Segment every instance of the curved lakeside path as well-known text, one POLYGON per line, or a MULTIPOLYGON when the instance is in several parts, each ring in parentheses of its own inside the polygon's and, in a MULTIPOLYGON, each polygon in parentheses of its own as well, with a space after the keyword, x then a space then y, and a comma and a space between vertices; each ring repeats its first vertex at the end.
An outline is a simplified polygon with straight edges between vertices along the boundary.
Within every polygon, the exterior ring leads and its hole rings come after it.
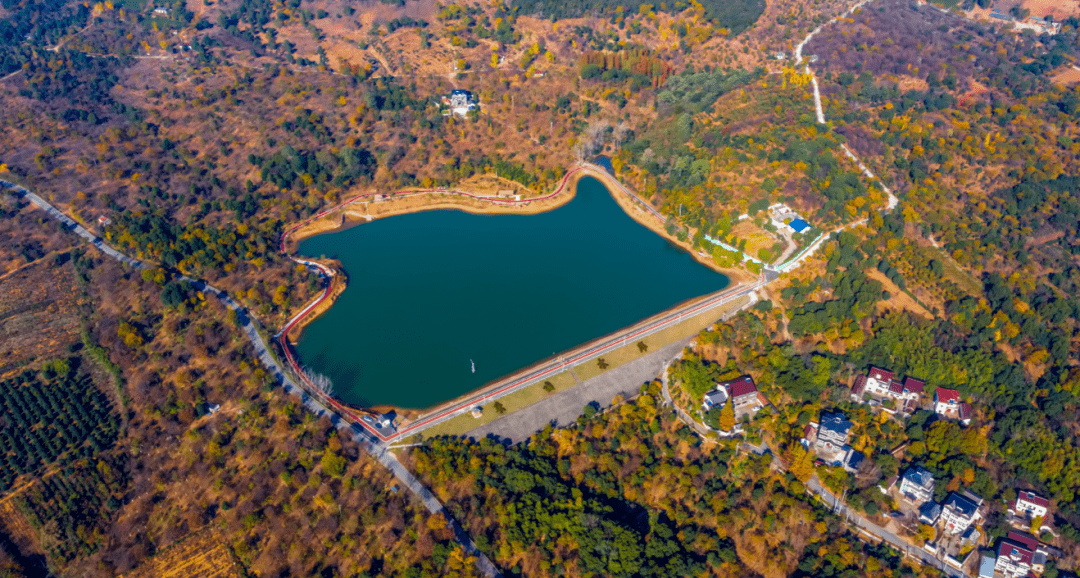
MULTIPOLYGON (((251 342, 260 361, 283 387, 286 393, 299 396, 305 407, 319 417, 326 416, 342 434, 350 437, 371 455, 392 472, 395 477, 421 501, 431 514, 443 514, 457 541, 469 556, 474 557, 477 568, 488 578, 501 578, 501 574, 487 556, 478 549, 470 537, 430 490, 423 485, 387 448, 369 433, 347 419, 342 419, 337 408, 331 409, 319 397, 310 395, 306 389, 297 384, 286 370, 279 365, 246 309, 226 294, 203 281, 184 276, 180 278, 193 284, 200 292, 216 297, 230 309, 236 312, 238 323, 247 339, 251 342)), ((110 257, 137 270, 153 266, 130 257, 116 250, 36 194, 15 183, 0 180, 0 189, 4 189, 19 197, 25 198, 43 210, 51 217, 110 257)))

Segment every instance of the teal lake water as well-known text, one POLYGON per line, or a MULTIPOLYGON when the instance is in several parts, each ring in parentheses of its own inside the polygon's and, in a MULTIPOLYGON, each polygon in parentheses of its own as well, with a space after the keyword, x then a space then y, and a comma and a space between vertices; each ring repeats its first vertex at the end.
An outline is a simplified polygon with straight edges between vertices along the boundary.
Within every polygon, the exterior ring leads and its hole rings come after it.
POLYGON ((622 328, 686 300, 725 288, 730 280, 695 261, 692 256, 635 222, 622 210, 599 181, 588 177, 579 182, 576 198, 558 210, 536 215, 474 215, 458 211, 434 211, 386 218, 302 241, 299 254, 340 259, 349 278, 349 285, 330 310, 305 328, 297 348, 303 365, 332 378, 335 396, 354 404, 426 408, 454 398, 547 357, 622 328))

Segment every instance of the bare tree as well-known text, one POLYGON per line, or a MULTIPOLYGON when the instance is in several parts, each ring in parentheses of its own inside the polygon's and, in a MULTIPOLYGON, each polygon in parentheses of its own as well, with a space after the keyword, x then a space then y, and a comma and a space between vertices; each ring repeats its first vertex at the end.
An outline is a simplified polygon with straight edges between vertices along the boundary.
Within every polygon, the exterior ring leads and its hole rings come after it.
POLYGON ((331 379, 324 375, 315 372, 309 368, 304 368, 304 376, 308 382, 312 384, 317 390, 328 396, 331 396, 333 392, 333 385, 331 379))
POLYGON ((621 119, 616 126, 613 135, 615 148, 617 149, 621 146, 630 130, 629 125, 621 119))
POLYGON ((590 144, 591 150, 589 150, 589 154, 602 149, 606 140, 606 134, 611 125, 605 120, 598 120, 588 126, 584 133, 588 143, 590 144))
POLYGON ((584 141, 578 141, 573 145, 572 150, 575 157, 578 162, 583 162, 587 156, 591 155, 591 145, 584 141))

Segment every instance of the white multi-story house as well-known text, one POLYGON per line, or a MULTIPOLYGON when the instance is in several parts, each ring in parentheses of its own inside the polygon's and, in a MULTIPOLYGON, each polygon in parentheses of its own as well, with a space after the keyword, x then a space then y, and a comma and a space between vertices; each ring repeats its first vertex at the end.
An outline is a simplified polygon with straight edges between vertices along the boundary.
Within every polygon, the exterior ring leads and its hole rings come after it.
POLYGON ((851 449, 847 442, 853 423, 840 413, 822 414, 820 424, 812 422, 805 429, 802 443, 815 451, 816 455, 831 465, 848 465, 851 460, 851 449))
POLYGON ((865 394, 882 399, 892 399, 898 401, 898 409, 905 414, 913 413, 924 394, 925 382, 908 376, 903 382, 896 379, 892 372, 872 366, 866 375, 861 375, 856 378, 852 388, 852 398, 860 402, 865 394))
POLYGON ((954 418, 958 417, 960 401, 960 395, 957 390, 942 388, 938 388, 935 393, 935 412, 945 417, 954 418))
POLYGON ((447 114, 451 113, 458 116, 465 116, 472 111, 479 110, 479 104, 473 93, 467 90, 459 89, 454 89, 448 97, 444 97, 443 101, 448 105, 449 109, 447 114))
POLYGON ((1018 493, 1017 498, 1010 511, 1017 516, 1032 520, 1037 517, 1045 517, 1049 510, 1049 501, 1032 492, 1023 490, 1018 493))
POLYGON ((930 472, 918 466, 907 469, 901 479, 899 490, 903 496, 916 505, 929 501, 933 495, 935 483, 933 476, 930 472))
POLYGON ((1010 532, 1006 538, 1001 540, 998 545, 995 572, 1009 578, 1020 578, 1029 575, 1031 571, 1041 572, 1045 568, 1046 553, 1040 550, 1038 541, 1028 536, 1015 532, 1010 532))
POLYGON ((816 445, 827 450, 838 450, 844 447, 847 443, 851 428, 853 424, 841 413, 823 414, 822 416, 818 431, 816 445))
POLYGON ((946 500, 943 506, 940 518, 945 532, 954 535, 962 533, 977 520, 981 517, 979 510, 983 500, 979 497, 966 491, 961 494, 951 493, 946 500))

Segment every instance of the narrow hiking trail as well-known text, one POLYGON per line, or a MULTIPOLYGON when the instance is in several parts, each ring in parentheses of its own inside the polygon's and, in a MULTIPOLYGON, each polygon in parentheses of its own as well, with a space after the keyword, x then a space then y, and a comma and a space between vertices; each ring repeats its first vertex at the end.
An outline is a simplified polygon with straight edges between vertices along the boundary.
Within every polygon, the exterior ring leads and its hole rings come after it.
MULTIPOLYGON (((886 192, 888 199, 885 211, 891 211, 899 204, 899 200, 893 193, 850 149, 846 144, 841 144, 841 147, 848 158, 853 161, 867 178, 875 182, 886 192)), ((853 6, 843 13, 822 24, 811 32, 797 45, 795 53, 795 66, 803 62, 803 51, 806 45, 819 31, 843 18, 847 17, 872 0, 864 0, 853 6)), ((805 72, 810 76, 813 94, 817 122, 823 125, 827 124, 823 109, 819 83, 810 66, 809 59, 804 66, 805 72)))

